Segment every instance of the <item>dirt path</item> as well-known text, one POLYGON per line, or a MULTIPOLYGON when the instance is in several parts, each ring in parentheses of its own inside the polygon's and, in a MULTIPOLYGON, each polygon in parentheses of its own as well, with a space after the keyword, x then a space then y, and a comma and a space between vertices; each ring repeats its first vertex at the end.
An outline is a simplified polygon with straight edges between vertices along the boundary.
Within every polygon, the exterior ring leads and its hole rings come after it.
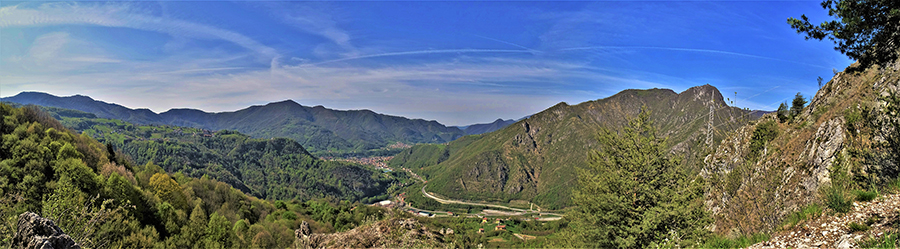
POLYGON ((884 236, 885 232, 889 231, 900 222, 900 194, 893 194, 880 197, 870 202, 854 202, 852 210, 846 214, 824 215, 818 218, 802 222, 789 230, 775 233, 770 240, 758 243, 748 248, 808 248, 812 247, 821 248, 858 248, 858 242, 865 239, 884 236), (853 232, 847 225, 852 222, 863 224, 871 223, 868 230, 853 232))

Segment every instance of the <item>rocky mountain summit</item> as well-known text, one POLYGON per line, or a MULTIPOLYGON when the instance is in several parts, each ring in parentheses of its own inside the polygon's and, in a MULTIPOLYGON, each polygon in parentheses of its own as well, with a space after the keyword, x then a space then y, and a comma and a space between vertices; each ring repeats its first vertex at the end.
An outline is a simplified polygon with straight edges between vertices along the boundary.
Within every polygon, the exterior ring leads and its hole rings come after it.
POLYGON ((900 194, 893 194, 868 202, 854 202, 852 210, 846 214, 824 215, 816 219, 807 221, 803 224, 798 224, 792 229, 776 233, 770 240, 753 245, 749 248, 853 248, 858 247, 858 241, 870 238, 880 238, 890 231, 896 231, 900 225, 900 194), (866 231, 855 231, 851 227, 851 223, 868 226, 866 231))
POLYGON ((81 248, 70 236, 66 234, 52 221, 42 217, 32 212, 26 212, 19 215, 17 226, 17 231, 13 240, 13 248, 42 249, 56 249, 81 248))

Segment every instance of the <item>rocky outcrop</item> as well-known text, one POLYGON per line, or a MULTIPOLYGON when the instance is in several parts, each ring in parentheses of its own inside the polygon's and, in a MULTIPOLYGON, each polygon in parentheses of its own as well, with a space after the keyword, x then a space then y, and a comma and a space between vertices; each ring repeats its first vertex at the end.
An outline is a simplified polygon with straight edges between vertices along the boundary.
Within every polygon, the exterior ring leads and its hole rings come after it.
POLYGON ((857 248, 859 241, 871 238, 879 238, 885 236, 886 232, 892 231, 894 224, 900 224, 900 213, 896 212, 900 209, 900 195, 894 194, 885 196, 870 202, 855 202, 851 211, 847 214, 827 215, 806 221, 802 221, 790 229, 776 233, 770 240, 758 243, 748 248, 808 248, 812 247, 821 248, 857 248), (851 222, 859 224, 865 224, 870 228, 865 231, 853 231, 848 227, 851 222))
POLYGON ((433 231, 413 218, 392 218, 369 225, 361 226, 346 232, 327 234, 311 233, 305 220, 299 229, 295 231, 296 239, 296 247, 301 248, 438 248, 444 241, 444 236, 453 234, 452 230, 449 232, 445 230, 433 231))
POLYGON ((81 248, 71 237, 66 234, 50 220, 42 217, 32 212, 27 212, 19 215, 16 234, 13 239, 13 248, 34 249, 51 249, 74 248, 81 248))
POLYGON ((809 145, 800 156, 800 158, 806 157, 811 168, 811 176, 806 178, 800 183, 807 189, 818 189, 819 187, 831 182, 829 174, 831 168, 834 160, 843 147, 844 143, 844 119, 839 117, 820 124, 814 136, 815 139, 807 141, 809 145))
MULTIPOLYGON (((900 170, 896 165, 898 153, 884 142, 893 137, 900 137, 893 129, 897 113, 889 113, 885 107, 887 103, 881 98, 900 89, 900 67, 895 64, 887 68, 871 68, 864 70, 850 70, 836 74, 830 81, 821 88, 803 111, 789 120, 778 120, 773 113, 768 114, 731 134, 722 141, 712 154, 705 158, 701 175, 709 181, 710 186, 706 194, 706 204, 716 220, 711 230, 721 234, 742 235, 773 231, 786 216, 809 204, 822 202, 821 189, 833 183, 832 174, 838 166, 850 177, 842 185, 853 185, 882 184, 895 178, 900 170), (777 131, 775 138, 767 141, 754 141, 754 132, 765 122, 769 128, 777 131), (757 147, 759 153, 751 153, 750 145, 754 143, 763 147, 757 147)), ((828 248, 838 244, 823 244, 828 248)))

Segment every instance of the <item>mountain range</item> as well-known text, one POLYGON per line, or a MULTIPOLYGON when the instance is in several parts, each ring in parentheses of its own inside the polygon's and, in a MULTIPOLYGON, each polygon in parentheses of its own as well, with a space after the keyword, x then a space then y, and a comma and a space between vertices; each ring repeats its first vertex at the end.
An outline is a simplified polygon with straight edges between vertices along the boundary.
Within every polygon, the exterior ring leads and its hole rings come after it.
POLYGON ((109 146, 109 151, 116 151, 139 165, 155 164, 167 172, 178 173, 197 178, 207 177, 226 183, 243 192, 263 199, 282 200, 292 199, 307 200, 329 196, 343 200, 369 202, 386 198, 387 188, 397 183, 397 179, 408 179, 395 173, 384 173, 372 168, 345 162, 320 160, 312 155, 295 141, 286 138, 256 139, 234 131, 213 131, 195 128, 164 125, 137 125, 119 120, 97 118, 96 114, 54 107, 39 107, 66 127, 109 146))
POLYGON ((427 178, 426 190, 455 199, 484 200, 499 202, 518 200, 529 201, 545 208, 556 209, 569 206, 571 189, 576 183, 576 169, 587 164, 590 152, 600 148, 596 136, 601 129, 616 130, 627 122, 627 118, 636 116, 644 105, 651 113, 651 119, 659 128, 659 134, 669 137, 668 146, 675 154, 683 156, 687 162, 696 162, 701 151, 708 151, 730 132, 756 117, 749 111, 727 105, 718 89, 708 84, 688 89, 680 94, 668 89, 627 90, 607 98, 574 105, 560 103, 541 112, 491 133, 463 137, 447 144, 426 144, 414 146, 400 153, 389 162, 391 166, 408 168, 427 178))
POLYGON ((212 113, 194 109, 173 109, 157 114, 148 109, 131 109, 120 105, 103 102, 81 95, 61 97, 39 92, 24 92, 0 100, 7 102, 72 109, 96 114, 100 118, 117 119, 136 124, 160 124, 200 128, 211 130, 235 130, 257 138, 283 137, 292 139, 298 142, 311 152, 330 151, 362 151, 380 149, 392 144, 445 143, 465 135, 465 132, 455 127, 448 127, 436 122, 381 114, 368 110, 334 110, 319 106, 310 107, 301 105, 291 100, 270 103, 265 105, 248 107, 237 111, 212 113))

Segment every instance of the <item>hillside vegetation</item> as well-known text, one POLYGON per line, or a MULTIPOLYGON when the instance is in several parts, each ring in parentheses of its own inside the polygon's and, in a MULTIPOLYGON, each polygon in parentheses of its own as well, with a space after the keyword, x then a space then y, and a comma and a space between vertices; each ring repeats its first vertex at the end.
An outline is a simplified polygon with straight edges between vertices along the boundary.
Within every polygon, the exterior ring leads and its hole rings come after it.
MULTIPOLYGON (((569 206, 571 189, 576 184, 575 169, 587 165, 589 151, 599 149, 596 137, 602 126, 615 130, 625 124, 627 117, 635 117, 645 104, 654 115, 649 118, 659 126, 660 136, 669 137, 667 150, 684 155, 686 163, 697 164, 701 152, 705 151, 731 131, 754 118, 748 111, 728 106, 719 91, 711 86, 707 85, 689 89, 679 94, 667 89, 627 90, 605 99, 587 102, 572 106, 562 103, 494 132, 480 135, 466 136, 444 145, 417 145, 399 154, 390 162, 390 166, 410 168, 429 180, 425 190, 456 199, 462 199, 507 202, 511 200, 524 200, 532 202, 546 209, 557 209, 569 206)), ((691 169, 694 173, 700 170, 698 166, 691 169)))
POLYGON ((271 103, 260 106, 253 106, 233 112, 210 113, 194 109, 174 109, 158 114, 146 109, 131 109, 118 105, 95 100, 85 96, 58 97, 44 93, 32 92, 24 92, 14 96, 2 99, 5 101, 26 104, 73 109, 96 114, 99 118, 116 119, 140 125, 160 124, 190 127, 212 130, 235 130, 257 138, 283 137, 295 140, 313 153, 329 151, 350 152, 367 152, 378 153, 380 149, 396 143, 414 144, 419 143, 445 143, 464 135, 463 131, 455 127, 447 127, 437 122, 380 114, 367 110, 357 110, 343 111, 328 109, 321 106, 307 107, 290 100, 271 103))
POLYGON ((283 138, 265 139, 255 139, 243 134, 231 131, 212 131, 194 128, 160 125, 136 125, 117 120, 100 119, 90 114, 77 111, 50 107, 45 109, 55 118, 61 120, 62 124, 104 143, 128 156, 138 164, 153 163, 159 165, 167 172, 180 172, 190 177, 207 177, 227 183, 244 192, 265 199, 294 199, 307 200, 329 196, 343 200, 368 202, 386 198, 387 189, 400 178, 406 178, 403 172, 388 173, 345 162, 319 160, 310 154, 300 145, 292 140, 283 138))
POLYGON ((71 132, 49 115, 34 107, 15 108, 0 103, 0 114, 3 118, 0 129, 3 139, 0 145, 0 247, 10 248, 18 214, 28 211, 35 212, 52 220, 84 248, 286 248, 293 245, 295 238, 293 231, 299 227, 302 221, 308 221, 312 230, 316 232, 343 231, 381 219, 385 214, 382 209, 329 200, 270 202, 249 196, 225 183, 207 178, 192 178, 179 173, 169 175, 160 167, 154 164, 135 165, 119 153, 110 153, 107 147, 84 134, 80 135, 71 132))

